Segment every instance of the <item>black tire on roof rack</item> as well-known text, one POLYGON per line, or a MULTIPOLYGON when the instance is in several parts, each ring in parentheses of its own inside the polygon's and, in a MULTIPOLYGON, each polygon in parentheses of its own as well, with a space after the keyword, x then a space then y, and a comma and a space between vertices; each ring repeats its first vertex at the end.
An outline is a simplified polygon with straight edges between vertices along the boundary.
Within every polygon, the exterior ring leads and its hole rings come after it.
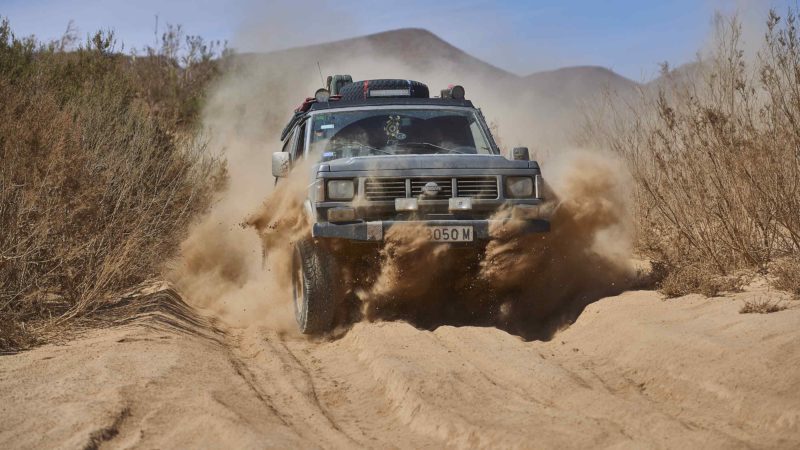
MULTIPOLYGON (((370 91, 375 91, 410 90, 410 97, 415 98, 429 98, 429 88, 423 83, 411 80, 395 79, 378 79, 376 80, 367 80, 355 82, 342 86, 339 92, 343 101, 354 100, 362 100, 370 98, 370 91)), ((408 95, 393 95, 385 92, 383 96, 398 97, 408 97, 408 95)))

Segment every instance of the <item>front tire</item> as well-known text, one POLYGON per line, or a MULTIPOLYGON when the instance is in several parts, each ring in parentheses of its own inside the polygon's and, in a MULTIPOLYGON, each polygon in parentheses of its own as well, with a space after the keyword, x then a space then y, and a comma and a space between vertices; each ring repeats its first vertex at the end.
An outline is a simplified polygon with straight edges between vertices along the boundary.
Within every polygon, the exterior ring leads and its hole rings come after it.
POLYGON ((304 334, 318 334, 326 332, 332 328, 336 304, 336 294, 337 290, 334 285, 333 275, 336 267, 335 260, 331 254, 323 247, 315 244, 311 239, 298 241, 295 245, 292 266, 292 280, 295 317, 300 331, 304 334))

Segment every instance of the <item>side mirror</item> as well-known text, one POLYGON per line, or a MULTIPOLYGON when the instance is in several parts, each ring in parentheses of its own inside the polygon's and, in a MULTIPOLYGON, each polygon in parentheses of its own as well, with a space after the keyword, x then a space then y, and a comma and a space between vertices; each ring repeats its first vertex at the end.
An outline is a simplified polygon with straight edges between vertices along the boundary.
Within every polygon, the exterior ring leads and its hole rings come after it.
POLYGON ((529 151, 528 147, 515 147, 512 151, 512 159, 522 161, 529 161, 530 159, 529 151))
POLYGON ((286 177, 289 173, 291 166, 291 160, 289 152, 274 152, 272 155, 272 175, 275 177, 286 177))

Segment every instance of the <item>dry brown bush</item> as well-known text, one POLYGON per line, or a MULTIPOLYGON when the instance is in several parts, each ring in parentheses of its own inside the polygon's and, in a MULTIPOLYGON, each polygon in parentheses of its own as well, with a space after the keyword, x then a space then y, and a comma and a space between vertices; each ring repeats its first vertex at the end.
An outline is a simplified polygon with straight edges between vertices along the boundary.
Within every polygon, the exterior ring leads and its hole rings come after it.
POLYGON ((642 254, 666 268, 662 289, 673 295, 707 290, 707 280, 745 267, 763 271, 775 257, 800 253, 800 82, 800 44, 794 14, 791 9, 783 20, 771 11, 762 51, 751 61, 740 48, 740 26, 736 19, 717 17, 717 45, 709 56, 676 71, 664 70, 660 80, 642 88, 637 101, 609 100, 588 120, 585 138, 605 145, 625 158, 636 181, 637 220, 639 232, 638 247, 642 254))
POLYGON ((36 337, 30 331, 25 329, 25 324, 16 320, 11 315, 6 316, 0 316, 0 356, 8 352, 13 353, 15 349, 27 348, 35 344, 37 341, 36 337))
POLYGON ((774 284, 776 288, 792 293, 796 296, 800 297, 800 259, 794 258, 788 258, 777 262, 775 264, 770 270, 776 279, 774 284))
POLYGON ((204 40, 201 36, 186 34, 181 26, 167 24, 166 29, 162 34, 158 47, 147 47, 138 52, 134 51, 131 57, 126 59, 126 68, 131 74, 132 84, 140 97, 144 99, 159 122, 163 127, 180 129, 194 126, 203 106, 207 86, 220 76, 231 54, 225 42, 204 40))
POLYGON ((212 194, 224 177, 224 165, 206 154, 203 142, 181 137, 173 122, 165 125, 141 93, 126 56, 113 53, 113 35, 98 32, 85 46, 68 52, 53 44, 41 46, 32 39, 17 39, 5 20, 0 27, 0 215, 0 350, 30 345, 30 325, 84 315, 98 308, 108 297, 157 274, 164 263, 174 253, 193 216, 208 207, 212 194))
POLYGON ((746 300, 739 312, 741 314, 746 314, 751 313, 764 314, 781 311, 787 309, 787 306, 779 302, 768 299, 755 299, 753 300, 746 300))
POLYGON ((724 276, 716 273, 713 267, 703 266, 687 266, 679 268, 673 268, 668 271, 662 279, 658 281, 659 290, 668 297, 678 297, 694 293, 699 293, 709 297, 717 296, 726 292, 737 292, 742 290, 742 283, 740 278, 732 276, 724 276))

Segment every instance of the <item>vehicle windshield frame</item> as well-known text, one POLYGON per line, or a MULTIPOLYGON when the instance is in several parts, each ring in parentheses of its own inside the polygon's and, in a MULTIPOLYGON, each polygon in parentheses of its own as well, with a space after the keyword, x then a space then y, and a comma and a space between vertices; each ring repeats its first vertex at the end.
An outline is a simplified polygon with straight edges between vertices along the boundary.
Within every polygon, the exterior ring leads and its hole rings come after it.
MULTIPOLYGON (((411 110, 425 110, 452 111, 460 113, 469 113, 474 116, 483 139, 488 145, 488 155, 499 155, 501 153, 494 140, 482 114, 478 108, 455 106, 427 105, 421 105, 409 104, 407 105, 383 105, 355 106, 339 108, 331 108, 318 111, 314 111, 308 114, 307 125, 305 132, 305 147, 303 157, 309 157, 312 150, 312 144, 311 139, 314 126, 314 121, 318 115, 362 111, 411 110)), ((434 153, 437 155, 462 155, 453 151, 452 153, 434 153)), ((404 155, 391 155, 394 156, 406 156, 404 155)), ((379 154, 370 156, 381 156, 379 154)))

